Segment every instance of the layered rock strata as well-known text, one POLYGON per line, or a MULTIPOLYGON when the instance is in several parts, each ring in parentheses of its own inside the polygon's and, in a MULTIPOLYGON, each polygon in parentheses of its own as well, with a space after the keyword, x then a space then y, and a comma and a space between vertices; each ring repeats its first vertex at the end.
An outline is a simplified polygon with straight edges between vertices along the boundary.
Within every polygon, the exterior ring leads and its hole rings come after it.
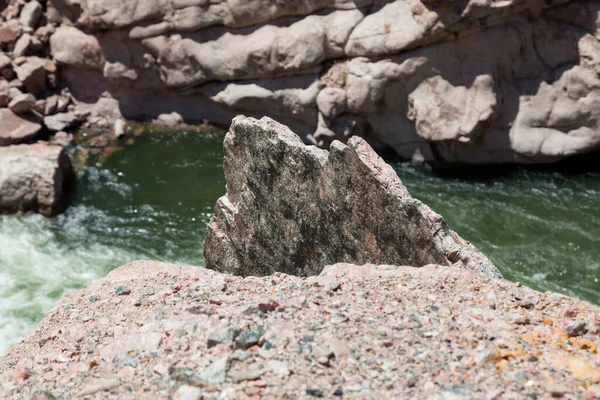
POLYGON ((600 308, 554 293, 542 293, 502 280, 484 280, 460 268, 430 266, 423 268, 366 265, 336 265, 327 267, 319 277, 300 278, 278 273, 268 277, 235 277, 196 267, 185 267, 146 261, 125 265, 84 289, 65 296, 25 338, 0 360, 0 398, 5 399, 69 399, 73 398, 198 400, 203 399, 361 398, 462 399, 535 398, 596 399, 600 393, 598 359, 600 308))
POLYGON ((457 265, 489 278, 499 277, 500 273, 487 257, 447 227, 443 218, 421 202, 412 198, 391 166, 385 163, 363 139, 353 136, 346 146, 338 141, 333 142, 328 151, 305 145, 289 128, 266 117, 260 120, 238 116, 233 121, 224 141, 224 167, 228 193, 219 199, 204 242, 204 254, 208 268, 244 275, 267 275, 276 271, 302 276, 319 274, 323 266, 339 262, 370 263, 422 266, 428 264, 457 265))
POLYGON ((325 147, 334 139, 346 140, 353 135, 362 136, 379 149, 390 148, 407 158, 475 163, 548 163, 600 148, 599 81, 597 74, 600 50, 597 0, 544 0, 470 1, 406 0, 306 0, 287 2, 269 0, 231 1, 47 0, 45 14, 28 30, 35 18, 12 19, 21 13, 29 16, 29 9, 11 1, 11 14, 4 13, 5 51, 13 55, 43 54, 38 43, 49 44, 63 85, 70 88, 78 104, 98 104, 101 112, 113 113, 116 107, 126 118, 147 119, 176 112, 187 122, 207 121, 226 124, 237 114, 261 117, 265 114, 283 122, 307 140, 325 147))

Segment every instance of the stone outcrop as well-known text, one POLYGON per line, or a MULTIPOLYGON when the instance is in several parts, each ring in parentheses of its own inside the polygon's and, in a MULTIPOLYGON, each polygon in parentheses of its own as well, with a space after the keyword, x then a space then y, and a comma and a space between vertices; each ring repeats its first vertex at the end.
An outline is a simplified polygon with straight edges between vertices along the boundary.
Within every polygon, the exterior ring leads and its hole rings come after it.
MULTIPOLYGON (((62 84, 70 88, 76 104, 100 104, 99 114, 111 108, 129 119, 153 119, 176 112, 187 122, 208 122, 227 124, 237 114, 261 117, 266 114, 286 124, 306 140, 326 148, 335 138, 344 141, 353 135, 362 136, 378 149, 391 149, 406 158, 474 163, 544 163, 600 149, 599 79, 596 75, 600 60, 599 8, 596 0, 518 0, 492 1, 386 0, 216 1, 46 0, 46 13, 38 18, 36 1, 21 5, 13 0, 5 11, 0 29, 0 43, 9 55, 52 55, 62 84)), ((31 86, 27 90, 43 98, 42 88, 31 86)))
POLYGON ((72 172, 69 159, 62 147, 43 144, 34 144, 30 145, 16 145, 0 148, 0 212, 36 211, 47 216, 53 216, 60 212, 65 205, 67 195, 65 190, 72 172))
POLYGON ((276 271, 302 276, 319 274, 323 266, 339 262, 370 263, 421 266, 429 264, 456 265, 488 278, 500 277, 500 273, 485 256, 447 227, 441 216, 419 201, 411 197, 391 166, 385 163, 362 138, 352 137, 346 146, 338 141, 332 143, 329 151, 306 145, 288 128, 266 117, 259 121, 252 118, 237 117, 232 123, 224 142, 224 167, 228 193, 217 201, 214 216, 209 224, 204 245, 204 254, 208 268, 244 275, 267 275, 276 271))
POLYGON ((66 295, 24 339, 0 359, 0 398, 8 400, 96 398, 125 400, 146 399, 199 400, 209 398, 238 399, 326 398, 439 399, 557 398, 596 399, 600 393, 597 348, 600 344, 598 307, 554 293, 541 293, 504 280, 484 280, 463 269, 430 265, 423 268, 339 264, 326 267, 320 276, 301 278, 278 273, 268 277, 236 277, 197 267, 186 267, 141 260, 116 269, 106 277, 92 282, 88 288, 66 295))

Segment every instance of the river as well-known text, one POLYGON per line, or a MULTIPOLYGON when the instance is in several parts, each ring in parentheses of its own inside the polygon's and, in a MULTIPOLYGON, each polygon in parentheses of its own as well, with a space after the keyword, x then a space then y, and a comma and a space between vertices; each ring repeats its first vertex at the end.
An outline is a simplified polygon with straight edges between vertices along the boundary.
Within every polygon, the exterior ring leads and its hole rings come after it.
MULTIPOLYGON (((136 259, 153 259, 181 264, 203 265, 202 240, 216 200, 226 190, 222 170, 222 134, 179 132, 166 133, 148 131, 101 163, 93 163, 78 174, 75 192, 67 212, 54 219, 46 219, 38 215, 0 216, 0 356, 23 337, 65 293, 84 287, 92 280, 107 274, 111 269, 136 259)), ((414 167, 405 163, 395 163, 395 168, 413 196, 423 201, 445 217, 450 227, 472 242, 495 262, 507 279, 516 280, 539 290, 553 290, 600 304, 600 208, 597 204, 600 192, 600 173, 567 174, 516 168, 494 177, 442 177, 428 166, 414 167)))

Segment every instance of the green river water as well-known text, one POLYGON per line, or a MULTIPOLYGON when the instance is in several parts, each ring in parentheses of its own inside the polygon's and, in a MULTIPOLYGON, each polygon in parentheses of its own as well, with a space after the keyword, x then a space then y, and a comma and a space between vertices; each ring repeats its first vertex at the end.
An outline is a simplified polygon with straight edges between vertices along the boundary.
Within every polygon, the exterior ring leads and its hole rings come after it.
MULTIPOLYGON (((179 132, 163 133, 149 131, 139 137, 123 151, 114 154, 101 164, 90 165, 78 175, 75 194, 67 211, 56 219, 46 219, 38 215, 0 216, 0 356, 17 341, 66 293, 84 287, 92 280, 107 274, 111 269, 136 259, 152 259, 190 265, 203 265, 202 244, 205 228, 217 199, 226 190, 222 170, 222 135, 179 132)), ((427 167, 415 167, 399 162, 395 167, 412 194, 443 215, 451 227, 486 253, 499 267, 507 279, 520 281, 536 289, 557 291, 600 304, 600 206, 600 173, 571 174, 515 169, 494 178, 465 179, 441 177, 427 167)))

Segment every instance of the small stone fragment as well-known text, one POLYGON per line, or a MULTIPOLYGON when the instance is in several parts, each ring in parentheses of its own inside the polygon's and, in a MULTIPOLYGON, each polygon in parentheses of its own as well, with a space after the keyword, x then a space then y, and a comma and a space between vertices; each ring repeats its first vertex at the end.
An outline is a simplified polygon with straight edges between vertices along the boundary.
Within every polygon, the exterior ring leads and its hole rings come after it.
POLYGON ((259 340, 264 333, 264 329, 258 327, 251 329, 242 331, 235 339, 235 344, 236 348, 247 349, 257 344, 258 344, 259 340))
POLYGON ((311 388, 312 389, 306 389, 306 394, 309 396, 322 398, 323 396, 323 391, 319 389, 315 389, 311 388))
POLYGON ((169 369, 167 365, 160 363, 159 363, 155 365, 153 369, 153 372, 161 376, 166 376, 168 373, 169 369))
POLYGON ((229 356, 223 356, 215 361, 208 367, 202 371, 200 375, 200 379, 204 382, 208 384, 214 385, 219 384, 224 382, 226 378, 229 365, 229 356))
POLYGON ((82 390, 77 396, 83 396, 90 395, 95 393, 112 389, 118 387, 121 383, 119 379, 109 378, 101 378, 97 379, 92 379, 84 386, 82 390))
POLYGON ((341 285, 339 281, 338 280, 334 280, 334 281, 329 283, 329 290, 333 292, 334 292, 338 291, 341 287, 341 285))
POLYGON ((207 347, 211 348, 219 344, 232 344, 241 331, 241 329, 234 327, 227 327, 227 328, 214 332, 208 337, 207 343, 207 347))
POLYGON ((569 388, 559 384, 549 384, 545 386, 546 391, 549 392, 552 397, 557 398, 561 398, 565 396, 567 394, 572 392, 569 388))
POLYGON ((350 349, 347 342, 341 340, 335 339, 333 339, 330 343, 330 349, 331 353, 333 353, 336 359, 339 360, 342 356, 350 354, 350 349))
POLYGON ((186 385, 181 385, 175 392, 172 397, 173 400, 199 400, 203 398, 202 391, 200 388, 192 386, 186 385))
POLYGON ((570 323, 569 324, 566 329, 566 333, 571 337, 581 336, 587 332, 586 323, 584 322, 580 322, 574 321, 570 323))
POLYGON ((238 383, 243 381, 254 380, 258 379, 261 375, 261 371, 256 365, 249 367, 244 367, 233 369, 229 371, 228 375, 234 383, 238 383))
POLYGON ((277 375, 282 376, 286 376, 290 374, 289 364, 287 362, 272 360, 271 360, 267 362, 265 366, 267 370, 277 375))
POLYGON ((56 398, 53 394, 46 390, 40 389, 38 389, 33 391, 30 397, 30 400, 56 400, 56 398))
POLYGON ((119 296, 125 295, 129 295, 131 293, 131 289, 127 286, 118 286, 115 290, 115 294, 119 296))
POLYGON ((263 312, 265 313, 270 312, 276 310, 279 306, 280 304, 275 300, 270 298, 260 299, 258 306, 258 309, 263 312))

